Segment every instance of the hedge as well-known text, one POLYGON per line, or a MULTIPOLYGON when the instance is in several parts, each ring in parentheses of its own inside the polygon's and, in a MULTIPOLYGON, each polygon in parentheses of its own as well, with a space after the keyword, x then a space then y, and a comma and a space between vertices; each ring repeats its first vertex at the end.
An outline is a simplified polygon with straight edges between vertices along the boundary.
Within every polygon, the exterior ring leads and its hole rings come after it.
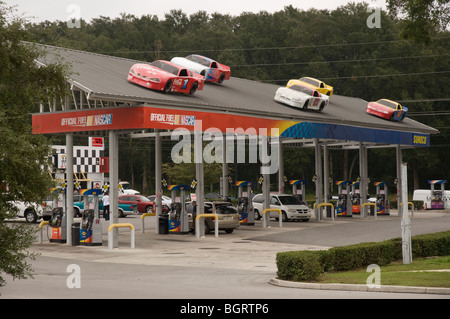
MULTIPOLYGON (((402 259, 402 238, 394 238, 394 239, 378 242, 370 242, 332 248, 328 250, 314 251, 294 251, 277 253, 276 260, 278 278, 285 280, 300 281, 314 281, 325 272, 350 270, 365 267, 371 264, 376 264, 380 266, 386 265, 394 261, 402 259)), ((411 240, 413 258, 422 257, 450 255, 450 231, 437 233, 413 236, 411 240)))

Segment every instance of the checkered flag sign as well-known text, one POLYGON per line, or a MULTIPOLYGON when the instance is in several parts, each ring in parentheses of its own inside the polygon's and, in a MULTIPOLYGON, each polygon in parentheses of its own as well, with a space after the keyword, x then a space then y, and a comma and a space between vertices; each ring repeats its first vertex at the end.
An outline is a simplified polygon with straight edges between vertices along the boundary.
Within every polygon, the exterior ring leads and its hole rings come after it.
POLYGON ((106 193, 109 189, 109 183, 107 183, 103 185, 102 188, 102 193, 106 193))

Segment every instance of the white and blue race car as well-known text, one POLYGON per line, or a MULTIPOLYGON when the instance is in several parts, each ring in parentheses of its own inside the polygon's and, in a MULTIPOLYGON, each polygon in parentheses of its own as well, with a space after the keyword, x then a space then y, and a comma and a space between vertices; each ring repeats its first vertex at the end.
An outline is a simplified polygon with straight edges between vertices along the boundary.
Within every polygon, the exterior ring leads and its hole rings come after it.
POLYGON ((204 81, 209 82, 215 82, 220 84, 225 80, 229 79, 231 75, 231 71, 229 67, 209 58, 200 55, 194 54, 184 57, 175 57, 171 59, 171 62, 178 65, 188 69, 196 73, 200 74, 204 76, 204 81))

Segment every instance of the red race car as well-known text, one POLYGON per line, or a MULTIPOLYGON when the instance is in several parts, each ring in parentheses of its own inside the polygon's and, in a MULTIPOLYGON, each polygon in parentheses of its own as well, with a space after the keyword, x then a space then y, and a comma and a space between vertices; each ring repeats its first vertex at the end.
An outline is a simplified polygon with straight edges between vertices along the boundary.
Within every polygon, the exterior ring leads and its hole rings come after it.
POLYGON ((401 121, 405 118, 408 112, 408 108, 394 101, 386 99, 381 99, 375 102, 369 102, 366 108, 366 112, 373 115, 390 120, 401 121))
POLYGON ((150 89, 161 91, 165 93, 174 92, 194 94, 198 90, 202 90, 204 86, 204 80, 202 76, 187 69, 168 61, 158 60, 148 64, 142 63, 134 64, 130 69, 128 76, 128 81, 150 89))

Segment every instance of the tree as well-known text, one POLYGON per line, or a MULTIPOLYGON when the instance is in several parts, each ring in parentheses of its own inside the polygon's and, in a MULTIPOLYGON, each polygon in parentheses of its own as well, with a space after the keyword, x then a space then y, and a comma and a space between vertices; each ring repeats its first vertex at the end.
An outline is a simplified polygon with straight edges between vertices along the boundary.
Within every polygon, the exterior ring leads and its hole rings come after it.
POLYGON ((404 24, 401 32, 401 36, 406 39, 409 39, 430 44, 432 35, 437 31, 443 31, 450 25, 450 5, 448 0, 387 0, 388 9, 392 15, 399 16, 404 19, 404 24))
POLYGON ((32 269, 27 259, 35 256, 27 251, 35 237, 35 228, 29 225, 5 223, 5 219, 15 217, 17 213, 12 202, 17 201, 22 201, 26 203, 40 202, 49 195, 49 191, 52 185, 52 181, 48 173, 43 169, 48 163, 50 148, 45 137, 32 134, 31 120, 30 113, 37 112, 39 103, 55 98, 60 98, 64 93, 65 80, 63 67, 54 65, 43 66, 35 62, 40 52, 30 44, 22 41, 26 36, 23 30, 24 21, 15 17, 13 9, 0 2, 0 133, 2 137, 0 141, 0 182, 3 188, 0 194, 0 287, 6 283, 1 274, 5 273, 17 278, 22 279, 32 275, 32 269))

